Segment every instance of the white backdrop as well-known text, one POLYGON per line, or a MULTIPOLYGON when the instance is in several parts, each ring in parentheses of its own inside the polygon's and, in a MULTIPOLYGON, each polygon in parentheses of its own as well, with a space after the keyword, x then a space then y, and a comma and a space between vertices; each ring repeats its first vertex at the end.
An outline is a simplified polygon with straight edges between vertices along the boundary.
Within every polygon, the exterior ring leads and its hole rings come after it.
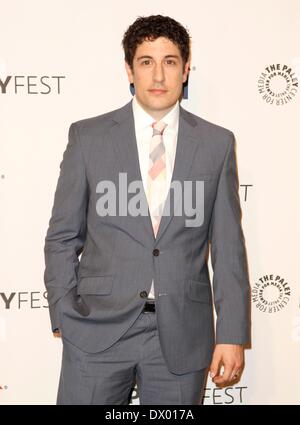
MULTIPOLYGON (((129 2, 89 0, 42 1, 34 0, 5 2, 0 0, 1 19, 0 32, 0 143, 1 236, 0 299, 0 404, 55 404, 61 357, 61 340, 52 337, 43 281, 44 263, 43 247, 63 152, 66 148, 69 125, 74 121, 107 112, 126 104, 131 97, 125 71, 121 41, 126 28, 139 16, 154 14, 169 15, 188 28, 192 37, 192 68, 189 79, 189 99, 181 101, 183 107, 204 118, 232 130, 236 137, 243 225, 246 241, 253 298, 252 307, 252 349, 246 351, 246 367, 241 381, 234 387, 219 389, 208 379, 205 404, 300 404, 300 394, 296 386, 299 379, 300 332, 299 285, 299 189, 300 96, 298 84, 300 77, 300 0, 213 0, 209 2, 201 0, 181 1, 165 0, 163 8, 160 1, 133 0, 129 2)), ((138 397, 134 391, 132 403, 139 404, 138 397)))

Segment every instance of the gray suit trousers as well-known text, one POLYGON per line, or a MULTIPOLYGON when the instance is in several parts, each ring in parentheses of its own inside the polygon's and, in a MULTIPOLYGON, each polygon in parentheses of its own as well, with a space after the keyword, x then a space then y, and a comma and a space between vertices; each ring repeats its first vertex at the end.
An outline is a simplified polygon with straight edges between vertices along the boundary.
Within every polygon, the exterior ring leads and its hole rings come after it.
POLYGON ((127 405, 131 403, 131 391, 136 381, 140 404, 161 405, 201 405, 207 372, 207 368, 183 374, 175 374, 170 372, 167 367, 161 351, 155 312, 142 312, 130 328, 122 335, 120 339, 107 349, 99 353, 87 353, 81 350, 62 337, 63 347, 62 364, 57 399, 57 405, 127 405))

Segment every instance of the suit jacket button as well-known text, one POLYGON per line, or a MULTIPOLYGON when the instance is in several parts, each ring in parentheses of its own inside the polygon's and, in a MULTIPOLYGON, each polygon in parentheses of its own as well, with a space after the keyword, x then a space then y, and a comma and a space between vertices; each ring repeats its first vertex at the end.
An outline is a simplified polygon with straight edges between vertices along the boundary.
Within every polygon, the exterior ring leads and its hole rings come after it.
POLYGON ((153 252, 154 257, 155 256, 159 256, 160 252, 159 249, 154 249, 153 252))
POLYGON ((148 294, 147 293, 146 291, 142 291, 141 293, 140 291, 140 297, 142 298, 146 298, 148 294))

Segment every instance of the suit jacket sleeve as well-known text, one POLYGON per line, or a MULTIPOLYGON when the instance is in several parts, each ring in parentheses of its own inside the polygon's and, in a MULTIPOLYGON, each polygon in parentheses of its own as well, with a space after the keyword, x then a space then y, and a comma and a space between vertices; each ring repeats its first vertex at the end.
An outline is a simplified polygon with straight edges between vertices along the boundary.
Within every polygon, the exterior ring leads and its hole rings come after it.
POLYGON ((88 188, 85 170, 84 160, 78 135, 76 129, 76 123, 70 125, 68 138, 69 140, 60 165, 60 174, 57 184, 51 216, 44 246, 45 264, 44 281, 48 295, 49 310, 52 330, 60 327, 59 316, 59 303, 62 297, 68 293, 73 287, 77 285, 77 271, 79 263, 78 257, 82 252, 85 239, 86 229, 86 212, 88 200, 88 188))
POLYGON ((246 344, 250 342, 250 287, 249 283, 244 236, 241 224, 241 210, 238 190, 239 190, 235 152, 235 137, 230 131, 229 142, 219 179, 217 193, 213 209, 209 232, 211 244, 211 259, 213 271, 213 281, 214 303, 217 316, 216 321, 216 343, 241 344, 246 344))

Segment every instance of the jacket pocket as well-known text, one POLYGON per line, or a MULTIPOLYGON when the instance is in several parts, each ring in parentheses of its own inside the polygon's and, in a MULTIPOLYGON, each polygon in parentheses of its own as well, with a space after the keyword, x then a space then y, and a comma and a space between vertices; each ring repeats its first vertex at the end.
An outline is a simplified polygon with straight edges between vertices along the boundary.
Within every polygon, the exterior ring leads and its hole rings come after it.
POLYGON ((188 283, 188 295, 191 300, 199 302, 207 303, 211 303, 212 299, 211 290, 210 284, 207 282, 202 282, 193 280, 189 280, 188 283))
POLYGON ((78 283, 77 292, 79 294, 103 295, 112 293, 112 288, 114 276, 112 275, 105 275, 103 276, 91 276, 81 277, 78 283))

